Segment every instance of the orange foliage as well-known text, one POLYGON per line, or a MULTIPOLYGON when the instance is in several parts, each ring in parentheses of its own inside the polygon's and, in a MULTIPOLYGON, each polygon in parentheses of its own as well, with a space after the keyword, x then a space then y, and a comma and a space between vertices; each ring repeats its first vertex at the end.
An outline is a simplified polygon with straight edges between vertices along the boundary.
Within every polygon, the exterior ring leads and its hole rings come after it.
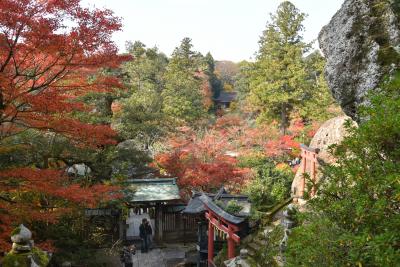
POLYGON ((2 191, 2 198, 0 201, 0 209, 2 211, 0 230, 0 249, 8 250, 10 245, 9 241, 10 233, 13 227, 22 222, 29 224, 35 221, 41 221, 49 223, 55 223, 60 216, 72 211, 75 207, 93 207, 101 201, 106 201, 121 197, 119 193, 115 193, 120 188, 102 185, 96 185, 89 187, 84 187, 78 184, 72 183, 63 171, 45 169, 19 168, 15 169, 4 170, 0 172, 0 187, 2 191), (15 195, 17 194, 21 200, 17 201, 9 196, 15 195))
POLYGON ((24 0, 1 0, 0 5, 0 23, 2 27, 0 38, 0 132, 2 138, 15 134, 27 127, 32 128, 54 130, 80 142, 91 145, 113 142, 114 132, 107 127, 100 127, 85 125, 67 114, 77 110, 89 110, 83 104, 73 101, 77 97, 95 91, 108 91, 112 88, 121 88, 120 82, 114 78, 99 74, 99 68, 108 67, 117 67, 124 58, 116 56, 117 49, 111 40, 111 34, 122 27, 118 19, 114 18, 110 10, 90 10, 80 7, 78 0, 56 0, 50 1, 24 0), (90 138, 81 138, 82 133, 90 138), (73 22, 76 26, 68 27, 73 22))
POLYGON ((247 179, 248 170, 236 166, 237 160, 233 157, 226 154, 231 147, 227 140, 227 134, 223 131, 217 131, 211 130, 202 136, 197 136, 192 132, 172 138, 168 141, 172 152, 157 155, 155 159, 158 166, 165 170, 169 175, 178 177, 178 183, 185 193, 190 193, 190 189, 200 189, 205 191, 209 191, 213 189, 218 188, 222 185, 231 186, 241 184, 247 179))
POLYGON ((268 141, 265 145, 265 150, 267 155, 271 157, 275 157, 284 155, 285 154, 290 154, 292 150, 293 149, 300 148, 300 144, 296 141, 294 140, 294 136, 285 135, 280 137, 280 138, 276 140, 272 140, 268 141))
MULTIPOLYGON (((122 86, 117 79, 103 75, 98 71, 102 68, 116 68, 125 58, 117 56, 117 48, 111 40, 111 34, 121 28, 120 21, 109 10, 89 9, 80 7, 80 0, 0 0, 0 139, 15 135, 29 128, 56 132, 69 138, 77 146, 99 147, 114 143, 115 132, 107 125, 92 125, 83 123, 70 115, 74 111, 88 111, 93 109, 76 101, 78 97, 91 92, 105 92, 122 86)), ((117 196, 109 193, 116 188, 100 185, 87 188, 72 183, 58 170, 18 169, 0 171, 0 248, 6 248, 12 223, 39 221, 53 222, 76 206, 92 206, 100 200, 104 200, 117 196)))
MULTIPOLYGON (((299 144, 295 139, 304 128, 303 124, 299 122, 294 123, 292 128, 293 134, 290 135, 280 136, 277 127, 271 126, 252 127, 238 115, 230 115, 228 114, 217 119, 214 125, 210 126, 203 134, 197 134, 192 130, 183 131, 179 134, 170 138, 168 142, 170 148, 170 152, 160 154, 156 156, 155 160, 156 164, 172 176, 178 177, 178 183, 187 193, 192 189, 200 189, 205 191, 209 191, 223 185, 240 190, 241 185, 245 184, 252 175, 251 170, 238 167, 238 162, 237 157, 240 157, 252 154, 256 151, 267 157, 272 157, 278 160, 282 157, 286 155, 290 157, 298 156, 299 148, 299 144)), ((282 165, 288 167, 287 163, 282 165)))
POLYGON ((206 109, 210 109, 211 108, 213 104, 212 95, 212 90, 211 85, 209 81, 203 78, 201 87, 201 91, 203 98, 203 104, 206 109))

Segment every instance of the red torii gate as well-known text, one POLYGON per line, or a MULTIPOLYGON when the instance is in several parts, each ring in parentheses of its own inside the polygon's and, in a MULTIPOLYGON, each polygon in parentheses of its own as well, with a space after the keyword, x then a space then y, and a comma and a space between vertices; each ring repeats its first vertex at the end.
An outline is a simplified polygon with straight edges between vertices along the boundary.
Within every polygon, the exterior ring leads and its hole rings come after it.
POLYGON ((228 254, 228 258, 231 259, 235 257, 235 247, 240 244, 240 238, 237 233, 243 228, 243 223, 245 220, 245 218, 234 216, 228 213, 215 204, 210 198, 203 194, 200 198, 204 204, 206 211, 205 215, 209 222, 208 231, 208 262, 209 266, 215 266, 213 261, 214 253, 214 232, 215 228, 223 232, 227 235, 228 254))
POLYGON ((311 196, 315 196, 316 191, 315 184, 317 182, 316 178, 317 164, 318 164, 317 157, 320 150, 311 148, 303 144, 301 144, 301 158, 302 156, 301 164, 300 168, 302 175, 299 191, 299 197, 304 197, 305 188, 306 184, 306 179, 304 175, 304 174, 308 174, 313 182, 313 186, 310 193, 311 196))

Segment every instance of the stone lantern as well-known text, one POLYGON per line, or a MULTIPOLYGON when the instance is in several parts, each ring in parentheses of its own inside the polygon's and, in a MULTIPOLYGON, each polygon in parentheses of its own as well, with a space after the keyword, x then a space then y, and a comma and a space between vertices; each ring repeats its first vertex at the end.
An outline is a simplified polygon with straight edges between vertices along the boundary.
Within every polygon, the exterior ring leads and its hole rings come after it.
POLYGON ((2 264, 3 267, 46 267, 49 262, 49 255, 45 252, 35 247, 32 238, 32 232, 22 224, 15 229, 14 229, 12 233, 11 240, 13 242, 11 251, 5 255, 2 264))
POLYGON ((285 259, 284 254, 287 249, 287 246, 288 240, 293 228, 297 226, 296 214, 297 212, 295 205, 291 204, 289 204, 287 208, 283 213, 283 217, 281 221, 281 225, 283 226, 284 230, 284 236, 279 245, 281 257, 280 258, 281 262, 284 264, 286 260, 285 259))

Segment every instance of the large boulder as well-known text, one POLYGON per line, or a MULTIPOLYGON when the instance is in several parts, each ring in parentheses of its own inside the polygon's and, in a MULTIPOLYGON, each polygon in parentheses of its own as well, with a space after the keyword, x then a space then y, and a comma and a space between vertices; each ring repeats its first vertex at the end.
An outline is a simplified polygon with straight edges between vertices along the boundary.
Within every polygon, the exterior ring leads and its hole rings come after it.
MULTIPOLYGON (((347 134, 347 130, 345 126, 347 121, 352 121, 351 117, 345 116, 340 116, 329 120, 324 123, 318 130, 311 141, 309 147, 319 149, 318 158, 319 162, 329 163, 333 163, 335 159, 332 156, 329 152, 329 148, 333 145, 341 143, 344 138, 347 134)), ((355 124, 354 122, 351 123, 355 124)))
MULTIPOLYGON (((336 144, 340 144, 347 135, 347 131, 345 125, 349 119, 351 122, 351 118, 347 116, 341 116, 329 120, 324 123, 319 129, 314 136, 310 143, 309 147, 320 150, 318 154, 318 160, 319 164, 327 163, 325 164, 334 163, 335 159, 330 155, 329 150, 330 146, 336 144)), ((302 177, 302 173, 300 168, 299 168, 292 183, 292 187, 291 188, 293 196, 298 192, 301 184, 302 177)), ((317 180, 320 178, 317 174, 317 180)))
POLYGON ((325 75, 333 95, 346 114, 356 120, 360 119, 357 115, 357 107, 366 103, 365 97, 369 91, 377 89, 384 76, 400 65, 400 4, 398 0, 346 0, 339 11, 335 15, 327 26, 323 28, 319 36, 320 47, 327 60, 325 75))

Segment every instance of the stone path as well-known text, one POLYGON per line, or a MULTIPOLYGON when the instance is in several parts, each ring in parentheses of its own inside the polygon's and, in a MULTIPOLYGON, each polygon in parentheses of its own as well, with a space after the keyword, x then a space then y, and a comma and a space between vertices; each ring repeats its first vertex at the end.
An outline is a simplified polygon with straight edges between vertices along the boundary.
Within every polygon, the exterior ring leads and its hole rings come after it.
POLYGON ((185 253, 183 250, 179 250, 175 248, 165 248, 161 249, 157 248, 152 250, 147 253, 142 253, 139 249, 136 254, 137 255, 133 255, 133 267, 171 267, 183 261, 185 257, 185 253))

